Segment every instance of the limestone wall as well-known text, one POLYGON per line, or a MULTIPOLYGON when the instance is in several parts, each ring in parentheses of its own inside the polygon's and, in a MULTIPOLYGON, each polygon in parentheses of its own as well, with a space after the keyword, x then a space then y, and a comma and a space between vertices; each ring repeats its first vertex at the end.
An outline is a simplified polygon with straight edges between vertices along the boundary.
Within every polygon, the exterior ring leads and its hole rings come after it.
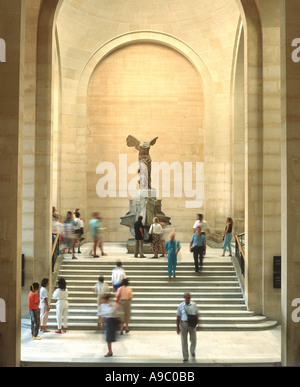
MULTIPOLYGON (((173 210, 175 201, 163 200, 163 210, 174 219, 176 228, 186 241, 190 231, 182 232, 191 226, 197 212, 203 212, 212 229, 223 230, 226 216, 232 216, 231 189, 231 122, 230 107, 231 77, 236 31, 238 26, 239 12, 234 1, 217 0, 213 8, 207 7, 204 13, 200 12, 198 1, 190 1, 188 7, 182 2, 167 1, 158 3, 133 1, 118 7, 116 2, 109 3, 91 0, 83 7, 78 7, 71 1, 65 0, 61 8, 57 20, 57 45, 59 49, 59 61, 61 65, 60 128, 61 137, 60 160, 61 175, 58 181, 57 208, 64 216, 67 210, 79 207, 86 223, 92 210, 99 210, 99 201, 95 194, 95 167, 99 161, 99 155, 92 161, 91 154, 97 153, 90 132, 89 113, 87 99, 89 77, 83 80, 83 75, 92 60, 95 68, 99 65, 94 59, 106 44, 113 46, 118 38, 137 31, 148 31, 148 41, 152 41, 151 31, 160 33, 158 43, 169 46, 170 36, 184 42, 186 49, 184 54, 189 61, 194 55, 203 63, 198 75, 203 87, 203 95, 199 99, 198 107, 191 106, 190 101, 194 104, 196 94, 188 91, 190 81, 181 70, 181 65, 174 61, 168 75, 168 79, 160 81, 160 88, 165 87, 165 95, 169 97, 169 105, 164 102, 165 116, 162 120, 162 107, 151 114, 151 121, 162 128, 171 127, 176 138, 171 149, 170 140, 164 140, 162 133, 161 140, 153 151, 153 158, 162 161, 165 157, 165 151, 160 148, 170 146, 170 153, 180 153, 180 160, 205 162, 205 206, 187 211, 182 204, 177 205, 177 215, 173 210), (181 105, 175 116, 172 112, 175 105, 167 110, 176 97, 176 88, 171 90, 167 80, 175 77, 179 78, 182 90, 188 90, 185 105, 181 105), (194 144, 181 137, 193 126, 192 133, 200 134, 194 144), (203 138, 205 145, 204 149, 197 149, 203 138), (93 150, 86 154, 84 145, 93 150), (197 125, 194 119, 196 113, 199 117, 197 125), (180 148, 176 146, 181 141, 180 148)), ((119 217, 123 215, 127 207, 126 200, 111 200, 111 208, 105 206, 110 228, 113 223, 112 233, 106 236, 108 240, 120 240, 127 239, 128 233, 117 226, 119 217)), ((118 134, 114 138, 113 151, 122 146, 126 154, 125 139, 130 132, 123 129, 129 113, 124 116, 126 100, 114 118, 118 128, 113 121, 106 125, 110 136, 113 129, 118 134)), ((139 130, 147 131, 152 130, 147 123, 147 117, 138 114, 129 116, 129 126, 140 125, 139 130)), ((168 61, 168 50, 160 48, 161 62, 168 61)), ((154 78, 163 75, 161 68, 151 70, 154 78)), ((122 90, 124 96, 132 92, 131 85, 127 83, 126 90, 122 90)), ((129 41, 121 52, 132 51, 129 41)), ((137 102, 140 110, 143 99, 141 95, 137 102)), ((110 101, 111 108, 117 108, 111 96, 110 101)), ((96 110, 100 113, 106 108, 99 105, 96 110)), ((113 64, 122 68, 124 62, 113 64)), ((148 53, 140 51, 140 58, 148 53)), ((121 48, 116 43, 114 49, 121 48)), ((102 121, 102 133, 104 133, 104 126, 102 121)), ((107 148, 107 152, 113 152, 107 148)))

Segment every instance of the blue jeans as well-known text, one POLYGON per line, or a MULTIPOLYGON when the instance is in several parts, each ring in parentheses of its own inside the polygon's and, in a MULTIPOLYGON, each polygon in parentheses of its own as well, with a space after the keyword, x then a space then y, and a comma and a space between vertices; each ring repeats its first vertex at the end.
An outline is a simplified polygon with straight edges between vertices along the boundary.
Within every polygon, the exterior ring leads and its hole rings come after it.
POLYGON ((168 276, 170 277, 172 275, 172 271, 173 271, 173 275, 175 275, 177 263, 177 256, 172 254, 173 255, 168 255, 168 276))
POLYGON ((223 245, 223 253, 227 252, 226 251, 227 246, 230 254, 232 253, 231 246, 232 234, 230 233, 226 233, 228 234, 225 234, 223 245))

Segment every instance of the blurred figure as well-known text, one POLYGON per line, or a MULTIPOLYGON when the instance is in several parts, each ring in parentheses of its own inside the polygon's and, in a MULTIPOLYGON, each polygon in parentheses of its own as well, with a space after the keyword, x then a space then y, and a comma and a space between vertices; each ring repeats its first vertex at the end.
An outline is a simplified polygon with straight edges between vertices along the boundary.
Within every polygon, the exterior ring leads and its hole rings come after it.
POLYGON ((80 214, 81 213, 77 212, 75 214, 74 224, 75 222, 74 232, 75 236, 74 243, 74 249, 77 242, 78 249, 77 253, 81 253, 80 248, 81 238, 83 234, 83 222, 81 218, 80 219, 80 214))
POLYGON ((119 260, 116 264, 116 267, 113 269, 112 274, 112 283, 114 292, 116 292, 121 285, 122 281, 126 278, 126 274, 122 267, 122 264, 119 260))
POLYGON ((102 320, 100 315, 99 312, 100 307, 103 302, 103 300, 104 296, 110 292, 109 287, 107 283, 105 283, 103 275, 98 278, 98 282, 94 285, 93 290, 94 294, 98 295, 97 296, 98 314, 98 327, 101 327, 102 325, 102 320))
POLYGON ((64 244, 63 255, 65 252, 66 248, 68 248, 68 253, 72 253, 72 259, 77 259, 75 256, 74 244, 75 232, 75 222, 73 218, 72 213, 71 211, 67 211, 67 216, 65 220, 63 226, 64 240, 64 244), (72 249, 72 251, 69 250, 72 249))
POLYGON ((175 240, 175 234, 173 231, 170 235, 170 239, 167 242, 165 246, 165 250, 168 254, 168 277, 170 281, 172 273, 173 271, 173 277, 176 278, 177 256, 181 248, 181 245, 179 241, 175 240))
POLYGON ((113 299, 113 294, 106 294, 103 298, 103 302, 100 306, 99 313, 104 320, 105 321, 106 339, 108 351, 105 357, 109 357, 113 356, 112 347, 112 343, 116 341, 116 331, 118 327, 120 320, 122 317, 122 310, 120 306, 113 299))
POLYGON ((58 214, 55 214, 52 218, 52 244, 54 243, 57 236, 58 234, 59 236, 59 242, 62 242, 63 236, 63 228, 61 222, 60 224, 60 219, 58 214))
POLYGON ((126 333, 129 333, 129 324, 131 316, 131 301, 133 297, 133 293, 131 288, 129 287, 129 283, 128 279, 124 278, 122 282, 116 293, 116 298, 117 302, 121 304, 124 314, 124 318, 121 322, 121 335, 123 335, 123 328, 124 322, 126 325, 126 333))
POLYGON ((208 228, 207 223, 203 218, 203 214, 198 214, 197 217, 197 219, 194 224, 193 228, 193 232, 196 233, 196 229, 199 227, 201 227, 202 232, 205 236, 205 232, 207 229, 208 228))
POLYGON ((93 252, 89 252, 92 253, 93 257, 98 258, 97 251, 97 247, 99 246, 101 253, 102 256, 108 255, 104 253, 103 247, 103 243, 102 238, 100 234, 100 216, 98 212, 94 212, 92 215, 92 218, 89 223, 90 231, 90 233, 93 239, 94 244, 93 248, 93 252))
POLYGON ((58 328, 58 330, 54 332, 61 334, 62 332, 62 327, 64 327, 64 332, 66 332, 68 327, 68 291, 66 282, 64 278, 59 278, 57 282, 57 286, 56 286, 52 296, 52 298, 57 300, 56 305, 56 316, 58 328), (63 326, 62 322, 63 320, 64 324, 63 326))

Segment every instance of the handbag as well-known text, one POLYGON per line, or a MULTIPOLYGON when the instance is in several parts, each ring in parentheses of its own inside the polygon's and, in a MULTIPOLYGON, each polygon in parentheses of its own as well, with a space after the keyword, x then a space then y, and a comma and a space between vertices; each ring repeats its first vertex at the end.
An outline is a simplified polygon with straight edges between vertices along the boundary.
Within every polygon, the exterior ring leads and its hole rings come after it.
POLYGON ((188 319, 188 325, 193 328, 195 328, 197 326, 198 320, 196 315, 189 315, 186 310, 186 307, 185 309, 188 319))
POLYGON ((152 224, 149 231, 149 237, 147 241, 147 242, 152 243, 153 241, 153 237, 152 233, 150 233, 152 226, 152 224))

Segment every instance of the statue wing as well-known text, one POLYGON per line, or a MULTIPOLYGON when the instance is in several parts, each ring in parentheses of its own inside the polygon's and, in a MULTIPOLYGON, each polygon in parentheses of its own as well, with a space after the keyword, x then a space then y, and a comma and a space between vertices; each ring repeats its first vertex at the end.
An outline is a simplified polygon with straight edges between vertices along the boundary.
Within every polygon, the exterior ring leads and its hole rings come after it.
POLYGON ((138 147, 140 143, 140 141, 133 136, 131 135, 130 134, 127 138, 126 143, 127 141, 127 146, 130 147, 138 147))
POLYGON ((150 144, 151 146, 155 145, 156 141, 157 141, 158 137, 154 138, 151 142, 150 140, 150 144))

